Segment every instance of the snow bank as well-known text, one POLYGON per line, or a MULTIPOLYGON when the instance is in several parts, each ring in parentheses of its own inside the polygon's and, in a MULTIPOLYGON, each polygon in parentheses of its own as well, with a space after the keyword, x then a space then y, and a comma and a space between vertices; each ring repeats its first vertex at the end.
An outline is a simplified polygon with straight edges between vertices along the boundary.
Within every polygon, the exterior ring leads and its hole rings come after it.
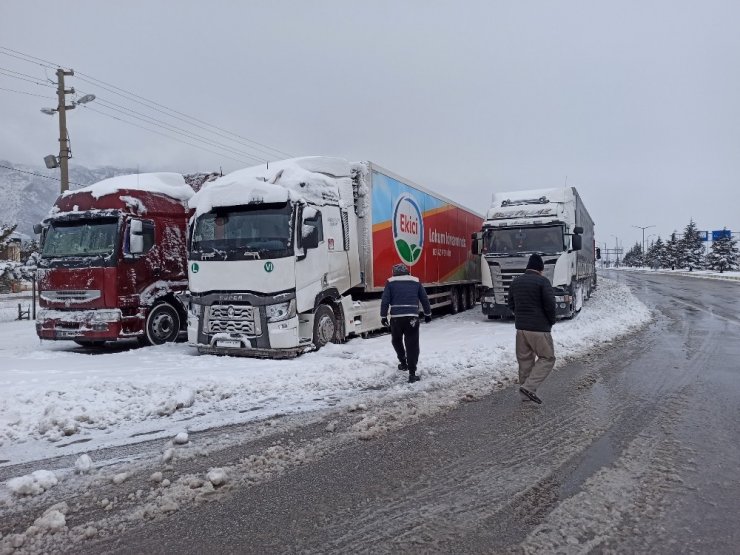
MULTIPOLYGON (((420 382, 411 387, 398 369, 388 334, 331 345, 293 360, 263 360, 234 357, 200 356, 187 344, 169 344, 90 356, 69 342, 38 342, 32 322, 9 322, 0 324, 0 443, 4 458, 17 462, 44 457, 93 452, 96 448, 158 438, 169 442, 185 429, 191 433, 211 427, 266 419, 279 414, 300 414, 319 409, 347 407, 363 415, 368 406, 421 395, 450 405, 514 380, 517 374, 514 347, 515 329, 510 322, 488 321, 478 309, 436 319, 421 328, 420 382)), ((552 330, 560 365, 569 356, 582 354, 649 321, 650 313, 624 286, 603 278, 593 297, 574 320, 559 322, 552 330)), ((358 424, 358 431, 370 438, 385 424, 369 419, 358 424)), ((183 446, 169 444, 161 457, 165 465, 178 455, 183 446)))

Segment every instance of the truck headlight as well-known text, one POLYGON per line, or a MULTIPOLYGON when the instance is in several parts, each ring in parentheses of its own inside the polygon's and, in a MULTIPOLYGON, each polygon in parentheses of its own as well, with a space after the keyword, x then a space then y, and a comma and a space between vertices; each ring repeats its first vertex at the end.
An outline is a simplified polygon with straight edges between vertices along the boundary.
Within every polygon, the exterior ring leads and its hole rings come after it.
POLYGON ((296 306, 295 299, 288 302, 274 304, 266 306, 266 316, 268 322, 277 322, 292 318, 296 315, 296 306))
POLYGON ((113 322, 120 321, 121 317, 121 314, 119 310, 97 310, 93 312, 91 320, 98 322, 113 322))

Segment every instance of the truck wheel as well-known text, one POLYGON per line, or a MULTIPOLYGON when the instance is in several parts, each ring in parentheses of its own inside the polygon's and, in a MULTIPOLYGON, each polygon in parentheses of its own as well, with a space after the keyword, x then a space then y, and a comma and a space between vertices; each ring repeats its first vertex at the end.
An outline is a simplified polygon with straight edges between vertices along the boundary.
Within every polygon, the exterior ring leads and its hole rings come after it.
POLYGON ((460 312, 460 296, 457 288, 453 287, 450 292, 450 311, 452 314, 456 314, 460 312))
POLYGON ((465 306, 466 310, 472 309, 475 305, 475 301, 474 296, 475 296, 473 287, 465 287, 465 306))
POLYGON ((162 302, 155 305, 151 310, 146 318, 144 343, 150 345, 159 345, 168 342, 172 342, 176 340, 180 331, 180 317, 176 309, 170 304, 166 302, 162 302))
POLYGON ((314 316, 313 333, 313 343, 318 350, 328 343, 335 341, 337 330, 337 325, 336 316, 330 306, 323 304, 316 309, 314 316))

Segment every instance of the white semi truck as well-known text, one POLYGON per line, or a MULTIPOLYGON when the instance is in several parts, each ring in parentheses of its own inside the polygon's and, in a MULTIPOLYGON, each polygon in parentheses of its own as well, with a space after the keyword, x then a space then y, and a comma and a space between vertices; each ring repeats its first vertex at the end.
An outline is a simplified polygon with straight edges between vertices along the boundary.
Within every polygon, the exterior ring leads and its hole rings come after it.
POLYGON ((491 319, 508 318, 513 316, 507 305, 509 288, 514 278, 524 273, 530 254, 537 253, 542 256, 545 266, 544 275, 550 280, 555 292, 558 318, 569 318, 575 315, 596 286, 594 224, 575 187, 495 193, 481 231, 473 235, 473 252, 482 256, 482 312, 491 319))
POLYGON ((287 357, 381 328, 379 309, 381 292, 394 264, 404 262, 426 287, 433 307, 449 306, 453 312, 470 308, 475 304, 480 281, 479 259, 470 252, 470 236, 480 228, 484 218, 369 162, 352 163, 336 158, 310 157, 288 160, 236 171, 205 185, 189 202, 194 211, 189 230, 189 287, 191 295, 188 337, 201 353, 267 357, 287 357))

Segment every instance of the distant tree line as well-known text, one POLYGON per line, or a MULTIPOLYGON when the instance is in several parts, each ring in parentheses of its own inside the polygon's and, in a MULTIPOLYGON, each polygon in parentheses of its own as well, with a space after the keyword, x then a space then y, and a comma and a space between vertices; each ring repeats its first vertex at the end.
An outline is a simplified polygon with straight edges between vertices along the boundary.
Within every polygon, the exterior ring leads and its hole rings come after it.
POLYGON ((709 269, 721 272, 738 269, 738 261, 740 254, 737 244, 728 231, 720 239, 713 241, 710 251, 705 254, 704 243, 693 219, 685 227, 683 235, 679 237, 674 231, 668 240, 664 241, 660 237, 648 247, 645 253, 638 242, 624 255, 623 265, 634 267, 649 267, 657 269, 686 269, 690 271, 694 269, 709 269))

